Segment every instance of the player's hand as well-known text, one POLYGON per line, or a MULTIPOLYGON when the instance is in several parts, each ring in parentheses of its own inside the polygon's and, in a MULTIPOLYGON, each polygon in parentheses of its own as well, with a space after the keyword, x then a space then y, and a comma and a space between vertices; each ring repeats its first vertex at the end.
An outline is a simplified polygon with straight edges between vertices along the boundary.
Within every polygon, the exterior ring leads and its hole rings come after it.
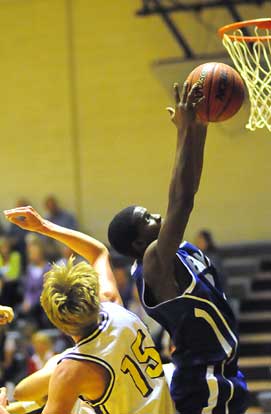
POLYGON ((176 126, 178 128, 182 128, 185 122, 194 122, 196 118, 197 109, 201 102, 205 99, 203 93, 203 81, 198 81, 192 86, 189 91, 190 85, 187 81, 184 83, 181 94, 180 89, 178 82, 174 84, 175 108, 170 107, 166 107, 169 113, 172 121, 176 126))
POLYGON ((24 207, 21 207, 9 210, 4 210, 4 214, 7 220, 17 225, 22 228, 30 231, 39 232, 43 229, 46 221, 32 208, 34 207, 28 206, 24 207))
POLYGON ((21 402, 16 402, 9 403, 6 409, 9 414, 26 414, 27 412, 23 407, 21 402))
POLYGON ((119 304, 123 304, 122 303, 117 295, 109 289, 107 289, 103 287, 102 290, 99 291, 99 298, 101 302, 111 302, 119 304))
POLYGON ((4 306, 0 305, 0 325, 4 325, 8 323, 11 323, 14 317, 14 313, 12 308, 7 306, 4 306))
POLYGON ((3 387, 1 388, 0 389, 0 414, 7 414, 6 407, 8 403, 6 391, 6 389, 7 388, 3 387))

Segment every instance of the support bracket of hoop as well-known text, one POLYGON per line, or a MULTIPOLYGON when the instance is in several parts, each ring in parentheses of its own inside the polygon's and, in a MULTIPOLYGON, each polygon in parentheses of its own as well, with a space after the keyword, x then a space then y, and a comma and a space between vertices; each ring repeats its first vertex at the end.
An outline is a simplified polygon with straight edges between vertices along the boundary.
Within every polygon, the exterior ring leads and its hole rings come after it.
MULTIPOLYGON (((182 33, 182 27, 175 22, 172 15, 177 12, 195 12, 199 13, 207 9, 226 8, 234 21, 238 21, 242 20, 242 17, 238 11, 237 6, 240 5, 255 5, 260 6, 264 3, 271 0, 212 0, 206 1, 196 0, 192 1, 178 0, 142 0, 142 6, 136 13, 137 16, 142 17, 146 17, 154 15, 160 16, 163 22, 179 46, 184 55, 185 60, 198 59, 205 58, 204 54, 196 54, 192 48, 189 42, 182 33)), ((244 34, 249 35, 248 31, 244 34)))

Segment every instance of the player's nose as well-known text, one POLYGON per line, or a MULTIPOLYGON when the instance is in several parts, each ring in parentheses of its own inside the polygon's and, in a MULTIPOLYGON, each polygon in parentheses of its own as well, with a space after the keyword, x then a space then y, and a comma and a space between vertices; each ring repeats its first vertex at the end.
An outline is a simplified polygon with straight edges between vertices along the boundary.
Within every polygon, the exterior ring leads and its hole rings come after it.
POLYGON ((159 214, 152 214, 153 217, 157 223, 160 223, 162 219, 161 215, 159 214))

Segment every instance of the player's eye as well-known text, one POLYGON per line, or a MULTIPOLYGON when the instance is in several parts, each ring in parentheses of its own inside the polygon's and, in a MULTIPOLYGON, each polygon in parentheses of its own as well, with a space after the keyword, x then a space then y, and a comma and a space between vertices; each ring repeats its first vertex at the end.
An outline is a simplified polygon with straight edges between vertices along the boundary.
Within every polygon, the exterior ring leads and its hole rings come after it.
POLYGON ((146 222, 150 222, 151 216, 148 212, 145 216, 145 220, 146 222))

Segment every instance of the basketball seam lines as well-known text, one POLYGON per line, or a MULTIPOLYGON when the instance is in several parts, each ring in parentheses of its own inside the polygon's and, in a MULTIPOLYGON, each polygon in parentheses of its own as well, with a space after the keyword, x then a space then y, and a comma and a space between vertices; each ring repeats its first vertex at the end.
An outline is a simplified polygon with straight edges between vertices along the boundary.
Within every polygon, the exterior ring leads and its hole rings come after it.
POLYGON ((235 83, 235 79, 233 75, 232 78, 232 88, 231 92, 228 96, 228 98, 223 106, 221 110, 217 115, 215 121, 219 121, 219 118, 227 108, 229 104, 229 103, 232 98, 234 91, 235 83))
POLYGON ((213 81, 215 72, 217 65, 217 64, 213 67, 211 75, 210 84, 208 92, 207 105, 206 104, 207 114, 207 120, 209 123, 210 107, 209 102, 211 94, 213 81))

